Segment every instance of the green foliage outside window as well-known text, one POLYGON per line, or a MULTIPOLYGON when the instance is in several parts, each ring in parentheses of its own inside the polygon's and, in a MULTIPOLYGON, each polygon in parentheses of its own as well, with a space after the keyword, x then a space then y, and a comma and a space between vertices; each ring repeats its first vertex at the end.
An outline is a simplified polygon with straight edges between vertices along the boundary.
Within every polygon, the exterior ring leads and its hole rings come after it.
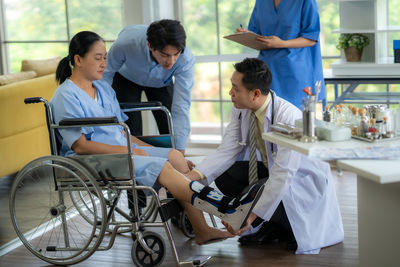
MULTIPOLYGON (((65 57, 68 51, 68 44, 67 25, 65 0, 3 0, 5 9, 6 40, 12 43, 7 44, 7 49, 10 67, 11 72, 19 72, 22 59, 41 59, 56 56, 65 57), (14 43, 11 41, 41 41, 44 43, 14 43)), ((76 33, 82 30, 90 30, 99 33, 105 40, 114 40, 122 28, 122 0, 113 1, 71 0, 68 3, 70 34, 70 38, 76 33)))

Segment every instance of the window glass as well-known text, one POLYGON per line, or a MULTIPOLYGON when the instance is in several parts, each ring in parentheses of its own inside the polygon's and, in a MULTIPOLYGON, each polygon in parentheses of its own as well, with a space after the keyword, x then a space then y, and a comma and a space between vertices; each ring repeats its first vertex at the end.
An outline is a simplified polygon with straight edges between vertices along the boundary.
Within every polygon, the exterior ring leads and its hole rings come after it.
POLYGON ((191 49, 195 56, 206 55, 217 55, 217 34, 216 11, 216 4, 215 0, 199 0, 195 1, 191 0, 192 1, 183 1, 184 19, 185 30, 187 35, 187 46, 191 49))
POLYGON ((191 105, 190 111, 191 125, 191 136, 190 138, 193 143, 200 140, 205 141, 219 141, 221 138, 221 121, 220 102, 197 102, 193 101, 191 105))
POLYGON ((5 8, 6 30, 6 40, 13 40, 22 41, 31 40, 67 40, 65 6, 64 1, 56 0, 21 0, 17 1, 13 0, 3 0, 5 8))
POLYGON ((82 0, 68 0, 69 20, 71 33, 71 37, 78 32, 84 30, 88 30, 96 32, 106 40, 114 40, 123 27, 122 20, 122 1, 104 1, 82 0))
POLYGON ((240 24, 242 24, 243 28, 247 28, 253 8, 254 8, 255 0, 246 1, 240 0, 218 0, 218 6, 220 26, 221 54, 234 54, 254 52, 255 50, 223 38, 223 36, 231 34, 235 32, 235 29, 240 27, 240 24))
POLYGON ((52 57, 57 56, 65 57, 68 52, 68 43, 13 43, 8 45, 8 50, 10 63, 10 69, 12 73, 19 72, 21 69, 21 61, 25 59, 44 59, 52 57))
POLYGON ((218 63, 198 63, 195 65, 194 78, 194 82, 195 80, 194 86, 192 90, 192 99, 208 99, 219 100, 219 89, 220 87, 218 75, 219 71, 218 70, 218 63))
MULTIPOLYGON (((339 34, 332 33, 332 31, 339 28, 340 24, 339 7, 338 3, 330 0, 318 0, 319 13, 320 21, 320 40, 321 52, 322 56, 340 56, 340 51, 336 47, 337 41, 339 37, 339 34)), ((324 68, 329 68, 329 65, 324 65, 324 68)))
POLYGON ((400 27, 400 15, 399 17, 400 11, 400 5, 398 0, 388 0, 388 5, 389 19, 388 19, 390 27, 391 26, 395 26, 400 27))
POLYGON ((221 63, 222 81, 222 98, 225 100, 231 100, 229 93, 229 92, 231 88, 231 77, 234 71, 234 64, 237 62, 223 62, 225 63, 221 63))

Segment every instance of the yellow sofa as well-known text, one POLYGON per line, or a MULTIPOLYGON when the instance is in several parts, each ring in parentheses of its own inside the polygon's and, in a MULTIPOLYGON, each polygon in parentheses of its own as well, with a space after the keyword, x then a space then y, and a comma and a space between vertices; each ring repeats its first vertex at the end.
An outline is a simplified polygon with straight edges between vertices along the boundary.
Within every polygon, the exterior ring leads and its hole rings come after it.
POLYGON ((0 86, 0 177, 6 176, 17 172, 25 165, 32 160, 38 157, 50 154, 50 149, 48 133, 46 125, 45 112, 43 104, 25 104, 24 99, 28 97, 34 97, 39 96, 50 100, 52 97, 57 86, 54 73, 44 76, 0 86))

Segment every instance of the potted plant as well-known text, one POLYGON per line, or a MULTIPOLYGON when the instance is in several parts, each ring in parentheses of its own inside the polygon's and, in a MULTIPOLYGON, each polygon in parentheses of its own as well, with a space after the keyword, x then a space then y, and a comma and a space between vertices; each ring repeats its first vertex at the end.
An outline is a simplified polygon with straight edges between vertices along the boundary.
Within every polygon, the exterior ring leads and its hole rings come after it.
POLYGON ((343 49, 345 53, 346 59, 346 60, 350 62, 354 62, 361 61, 362 52, 364 47, 368 45, 369 45, 370 41, 368 37, 364 35, 357 33, 352 33, 350 34, 341 34, 339 38, 339 40, 337 46, 338 49, 343 49))

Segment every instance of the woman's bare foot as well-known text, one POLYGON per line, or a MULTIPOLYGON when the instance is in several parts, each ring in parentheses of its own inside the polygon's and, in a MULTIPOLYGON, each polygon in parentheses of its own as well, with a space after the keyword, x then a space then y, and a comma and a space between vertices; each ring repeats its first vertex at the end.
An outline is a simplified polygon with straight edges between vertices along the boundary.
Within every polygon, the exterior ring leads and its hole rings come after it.
POLYGON ((200 233, 196 233, 195 231, 195 240, 197 244, 201 245, 213 240, 220 239, 224 239, 233 237, 234 235, 226 231, 223 231, 216 228, 210 227, 209 227, 207 231, 201 231, 200 233))

